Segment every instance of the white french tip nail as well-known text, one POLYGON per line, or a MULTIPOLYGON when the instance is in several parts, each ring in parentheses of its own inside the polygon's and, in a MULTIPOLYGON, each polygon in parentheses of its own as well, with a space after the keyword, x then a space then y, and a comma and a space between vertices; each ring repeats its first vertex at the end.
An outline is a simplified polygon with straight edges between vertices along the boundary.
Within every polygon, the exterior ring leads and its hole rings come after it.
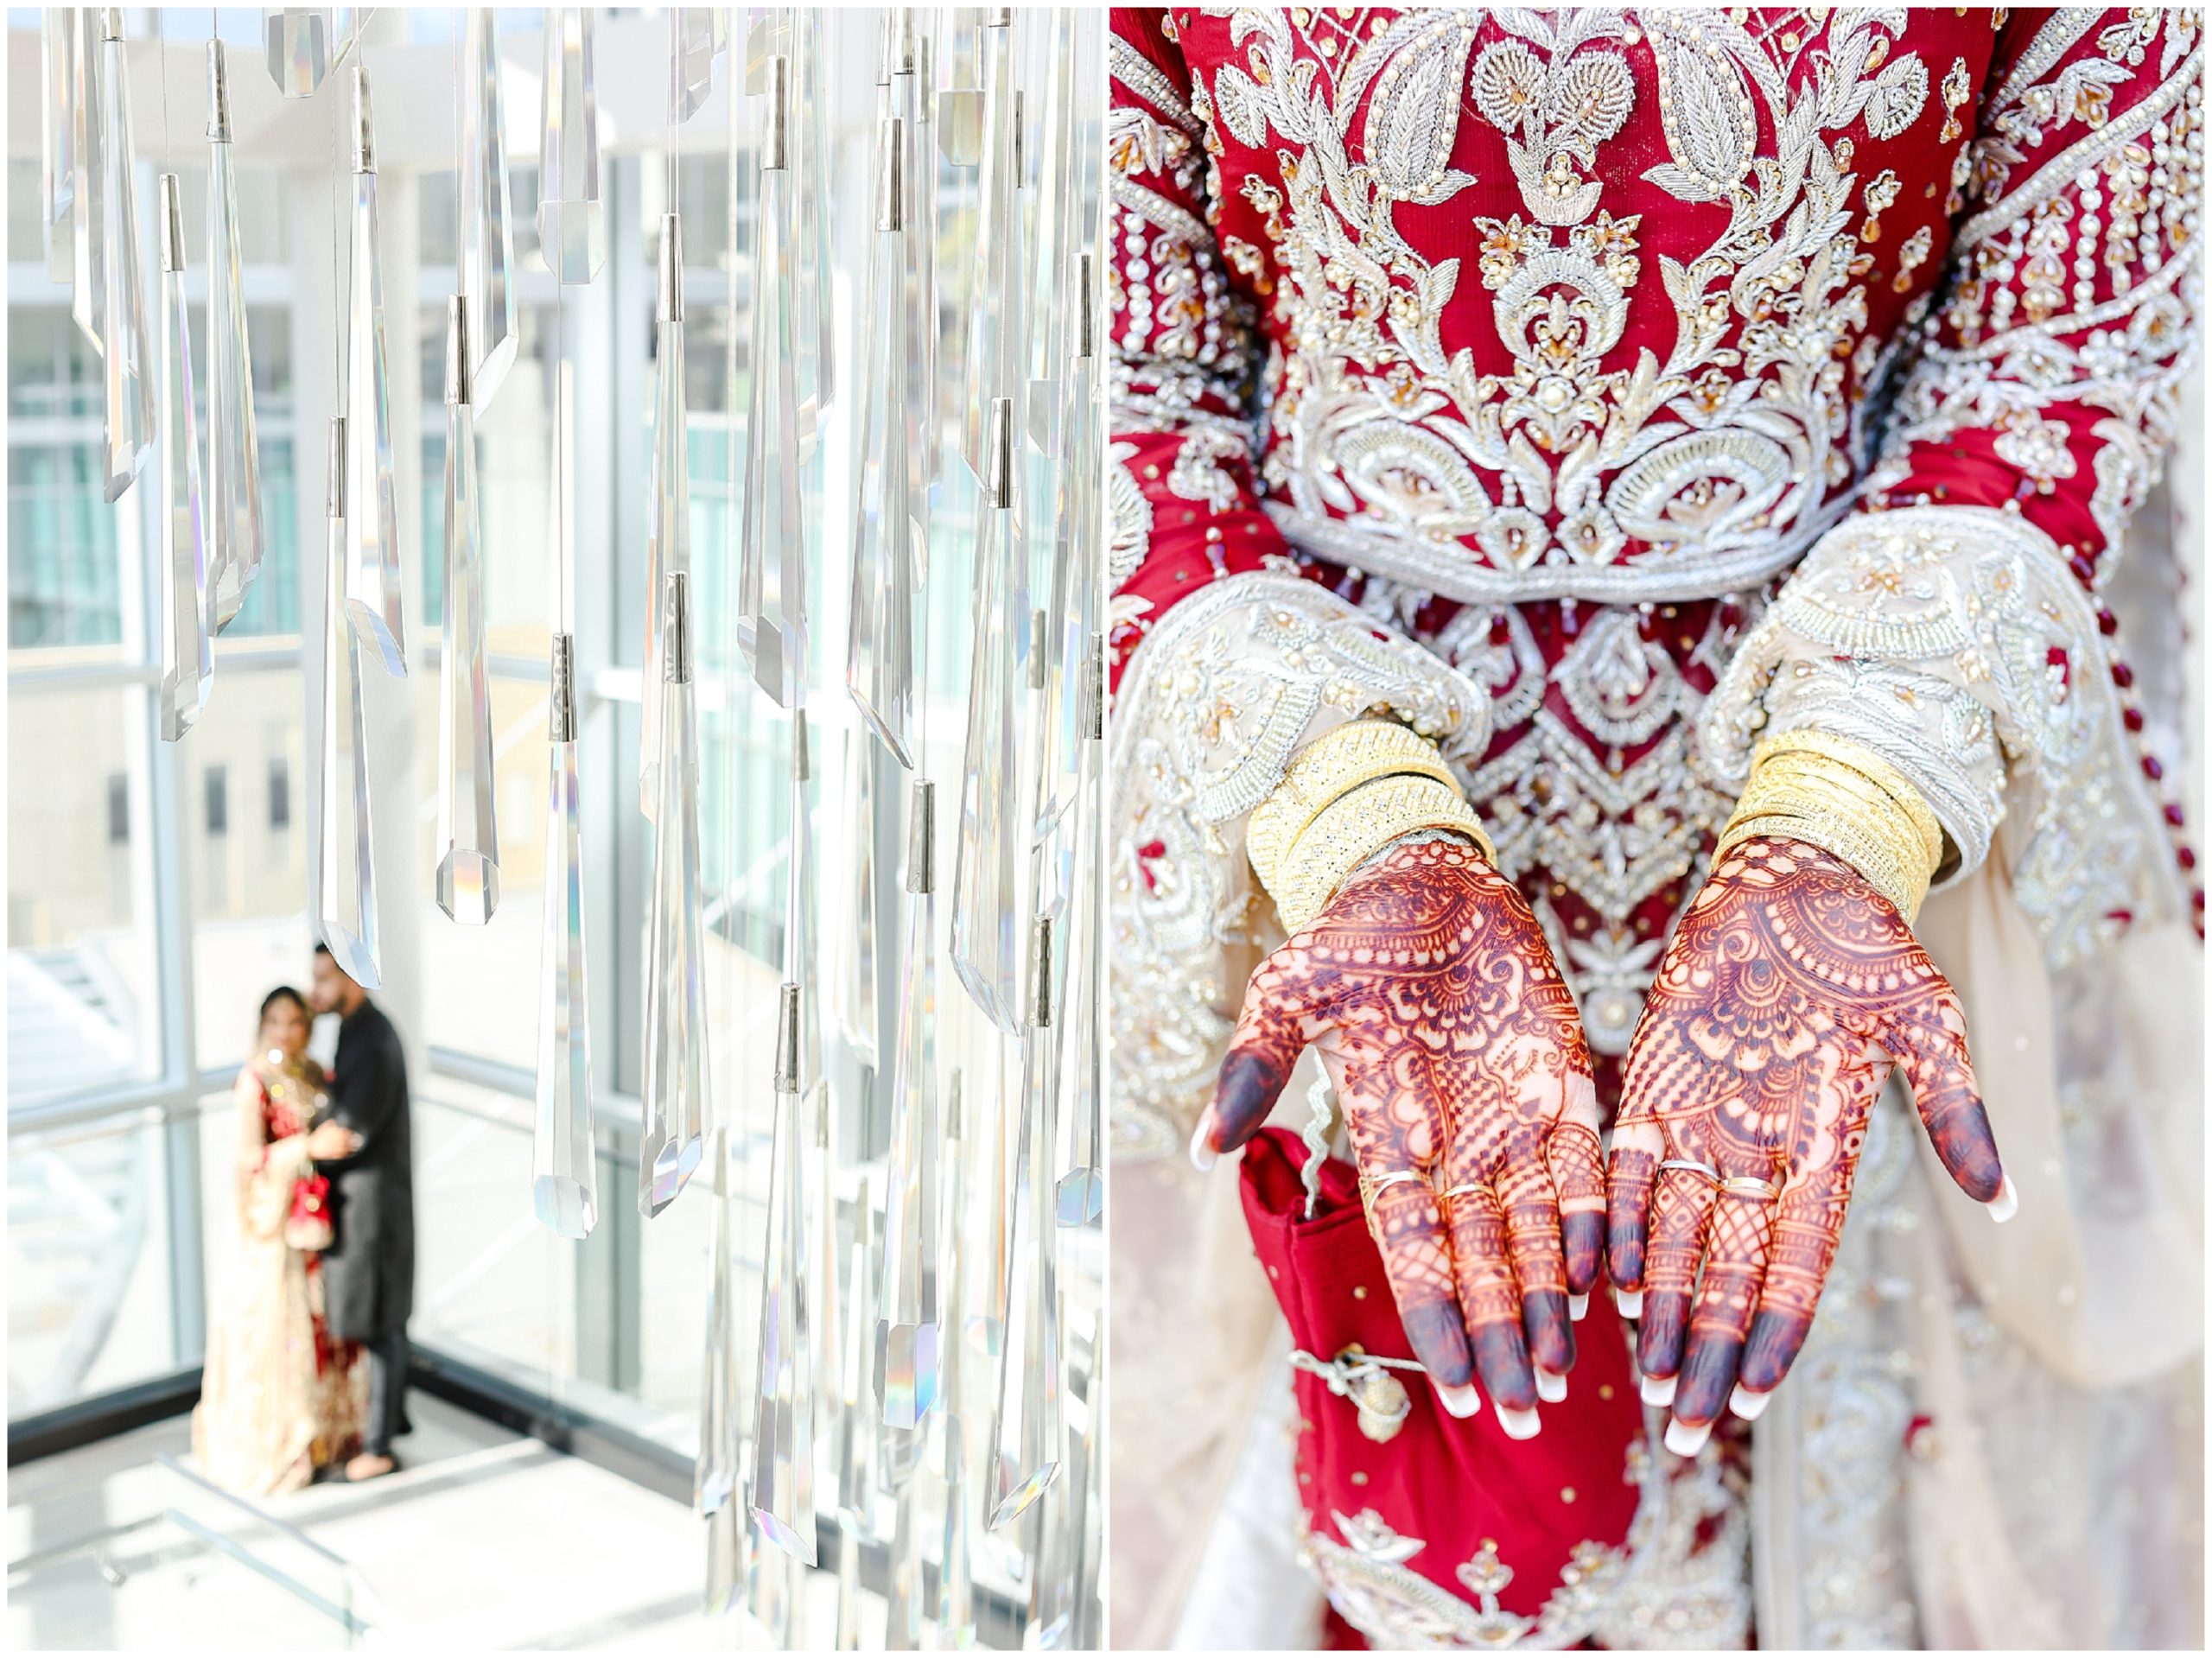
POLYGON ((1755 1393, 1746 1390, 1740 1383, 1731 1391, 1730 1409, 1740 1419, 1746 1421, 1757 1420, 1770 1400, 1771 1393, 1755 1393))
POLYGON ((1672 1376, 1659 1378, 1646 1375, 1639 1384, 1640 1395, 1645 1403, 1658 1407, 1664 1408, 1670 1406, 1675 1395, 1678 1378, 1672 1376))
POLYGON ((1567 1396, 1567 1380, 1565 1375, 1554 1374, 1538 1366, 1534 1371, 1536 1391, 1541 1401, 1549 1403, 1561 1403, 1567 1396))
POLYGON ((1541 1423, 1538 1412, 1535 1409, 1516 1410, 1501 1405, 1497 1407, 1500 1425, 1509 1436, 1517 1440, 1524 1440, 1534 1438, 1540 1432, 1541 1423))
POLYGON ((2009 1175, 2003 1178, 1999 1192, 1986 1206, 1993 1222, 2001 1224, 2010 1221, 2018 1211, 2018 1197, 2009 1175))
POLYGON ((1210 1108, 1202 1113, 1189 1147, 1190 1159, 1196 1169, 1202 1173, 1211 1171, 1217 1161, 1219 1154, 1208 1142, 1215 1121, 1210 1108))
POLYGON ((1643 1293, 1641 1290, 1617 1290, 1614 1293, 1618 1310, 1621 1317, 1631 1318, 1640 1318, 1643 1309, 1643 1293))
POLYGON ((1567 1299, 1568 1310, 1571 1321, 1581 1322, 1587 1314, 1590 1299, 1589 1293, 1577 1295, 1570 1294, 1567 1299))
POLYGON ((1675 1454, 1687 1458, 1696 1455, 1704 1446, 1712 1433, 1712 1425, 1691 1426, 1678 1420, 1670 1420, 1664 1437, 1665 1446, 1675 1454))
POLYGON ((1454 1387, 1438 1386, 1437 1391, 1446 1411, 1454 1417, 1464 1420, 1476 1416, 1481 1408, 1480 1396, 1477 1389, 1471 1384, 1454 1387))

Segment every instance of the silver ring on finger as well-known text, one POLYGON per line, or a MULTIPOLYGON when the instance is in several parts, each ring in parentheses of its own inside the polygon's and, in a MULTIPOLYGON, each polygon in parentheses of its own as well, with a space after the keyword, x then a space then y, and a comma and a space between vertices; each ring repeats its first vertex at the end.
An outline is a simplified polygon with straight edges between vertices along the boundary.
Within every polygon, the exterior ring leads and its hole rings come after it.
POLYGON ((1699 1159, 1681 1158, 1662 1159, 1658 1166, 1660 1171, 1675 1170, 1698 1174, 1710 1185, 1717 1186, 1722 1184, 1722 1178, 1714 1166, 1699 1159))

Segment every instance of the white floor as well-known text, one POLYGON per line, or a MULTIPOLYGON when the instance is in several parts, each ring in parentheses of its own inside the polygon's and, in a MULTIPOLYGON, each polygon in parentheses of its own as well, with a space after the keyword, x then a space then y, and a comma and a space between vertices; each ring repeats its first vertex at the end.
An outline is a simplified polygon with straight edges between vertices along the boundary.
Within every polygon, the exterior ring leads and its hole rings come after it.
POLYGON ((11 1651, 67 1649, 287 1651, 346 1646, 344 1623, 267 1574, 274 1570, 331 1607, 347 1602, 369 1629, 358 1642, 417 1650, 677 1649, 753 1643, 700 1616, 705 1530, 687 1506, 415 1392, 409 1401, 416 1432, 399 1443, 403 1471, 369 1484, 321 1483, 260 1506, 344 1563, 341 1566, 154 1461, 160 1452, 188 1461, 189 1422, 182 1417, 11 1471, 8 1484, 8 1642, 11 1651), (111 1528, 129 1526, 95 1551, 65 1547, 111 1528), (216 1531, 251 1562, 209 1544, 197 1532, 216 1531))

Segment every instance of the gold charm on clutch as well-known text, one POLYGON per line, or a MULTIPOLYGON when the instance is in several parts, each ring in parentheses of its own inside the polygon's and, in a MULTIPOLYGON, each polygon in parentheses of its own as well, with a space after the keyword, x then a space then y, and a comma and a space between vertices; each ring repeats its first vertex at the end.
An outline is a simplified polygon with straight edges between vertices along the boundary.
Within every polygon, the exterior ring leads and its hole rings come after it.
MULTIPOLYGON (((1350 1387, 1350 1397, 1357 1407, 1358 1429, 1374 1443, 1387 1443, 1400 1432, 1410 1413, 1410 1399, 1406 1388, 1393 1374, 1382 1369, 1356 1369, 1350 1387)), ((1338 1356, 1340 1363, 1363 1356, 1363 1350, 1355 1343, 1338 1356)))

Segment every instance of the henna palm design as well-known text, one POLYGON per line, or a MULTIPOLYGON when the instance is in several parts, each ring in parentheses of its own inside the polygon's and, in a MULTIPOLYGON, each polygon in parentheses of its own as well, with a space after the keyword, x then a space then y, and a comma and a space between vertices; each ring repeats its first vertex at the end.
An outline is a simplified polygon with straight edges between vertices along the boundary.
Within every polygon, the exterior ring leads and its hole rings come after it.
POLYGON ((1871 1109, 1893 1064, 1903 1069, 1936 1151, 1961 1190, 2008 1219, 2013 1202, 1976 1088, 1958 1000, 1893 905, 1840 860, 1797 842, 1755 838, 1730 849, 1691 905, 1667 950, 1630 1051, 1608 1180, 1610 1269, 1625 1312, 1642 1314, 1637 1356, 1650 1402, 1674 1407, 1668 1444, 1688 1455, 1700 1445, 1725 1402, 1755 1418, 1801 1350, 1837 1248, 1871 1109), (1772 1197, 1721 1189, 1699 1171, 1661 1166, 1673 1159, 1707 1164, 1722 1178, 1758 1177, 1779 1189, 1772 1197))
POLYGON ((1580 1317, 1602 1265, 1605 1200, 1591 1061, 1571 996, 1526 900, 1470 847, 1452 840, 1400 845, 1344 886, 1314 922, 1276 950, 1254 974, 1212 1107, 1199 1124, 1195 1155, 1237 1148, 1262 1125, 1307 1044, 1318 1050, 1342 1100, 1356 1159, 1367 1177, 1419 1169, 1427 1178, 1394 1182, 1376 1191, 1372 1210, 1387 1273, 1412 1346, 1456 1414, 1479 1408, 1471 1382, 1478 1371, 1512 1433, 1534 1434, 1538 1398, 1561 1399, 1575 1350, 1570 1319, 1580 1317))

